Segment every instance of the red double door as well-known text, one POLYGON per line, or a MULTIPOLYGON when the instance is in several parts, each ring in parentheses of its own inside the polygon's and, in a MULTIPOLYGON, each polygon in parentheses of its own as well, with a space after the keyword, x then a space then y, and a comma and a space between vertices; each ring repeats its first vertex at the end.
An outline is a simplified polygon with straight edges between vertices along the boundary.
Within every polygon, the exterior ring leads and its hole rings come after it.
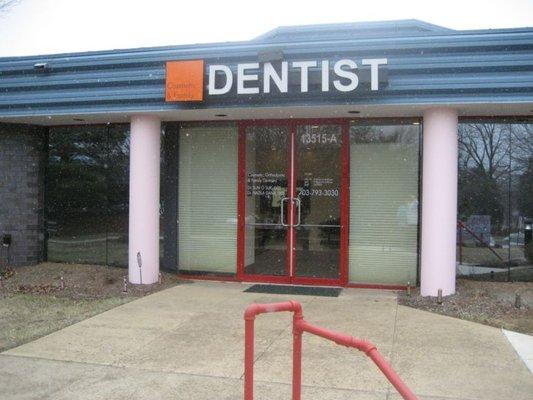
POLYGON ((349 139, 348 122, 340 121, 278 121, 244 122, 240 124, 239 136, 238 264, 238 279, 248 281, 303 284, 344 285, 347 281, 348 201, 349 139))

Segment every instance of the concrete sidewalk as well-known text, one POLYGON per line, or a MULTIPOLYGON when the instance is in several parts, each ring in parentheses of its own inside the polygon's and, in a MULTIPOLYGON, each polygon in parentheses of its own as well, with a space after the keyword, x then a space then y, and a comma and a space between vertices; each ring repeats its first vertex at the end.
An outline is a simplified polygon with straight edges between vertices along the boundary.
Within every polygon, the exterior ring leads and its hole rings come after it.
MULTIPOLYGON (((533 392, 533 377, 499 329, 399 306, 394 293, 365 290, 347 289, 337 298, 253 294, 243 292, 247 284, 196 282, 175 287, 124 305, 30 343, 0 354, 0 385, 4 399, 211 399, 242 399, 242 389, 244 324, 242 316, 244 308, 251 302, 271 302, 295 299, 303 303, 305 319, 323 326, 372 340, 414 392, 422 399, 530 399, 533 392)), ((372 363, 361 353, 335 345, 318 338, 304 335, 303 366, 303 399, 396 399, 400 398, 372 363)), ((289 314, 271 314, 258 317, 256 324, 256 399, 289 399, 291 387, 291 320, 289 314)))

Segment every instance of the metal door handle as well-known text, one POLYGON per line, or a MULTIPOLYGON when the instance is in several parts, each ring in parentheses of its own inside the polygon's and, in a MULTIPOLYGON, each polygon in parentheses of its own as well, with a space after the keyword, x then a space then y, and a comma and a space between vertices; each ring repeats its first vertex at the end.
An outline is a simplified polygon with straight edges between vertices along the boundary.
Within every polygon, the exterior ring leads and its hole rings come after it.
POLYGON ((298 197, 294 198, 294 199, 296 203, 298 210, 297 217, 298 215, 297 223, 294 225, 295 227, 300 226, 301 220, 301 199, 298 197))
POLYGON ((291 225, 289 224, 285 224, 284 219, 284 201, 292 199, 289 197, 285 197, 281 199, 280 204, 280 221, 282 226, 288 227, 291 225))

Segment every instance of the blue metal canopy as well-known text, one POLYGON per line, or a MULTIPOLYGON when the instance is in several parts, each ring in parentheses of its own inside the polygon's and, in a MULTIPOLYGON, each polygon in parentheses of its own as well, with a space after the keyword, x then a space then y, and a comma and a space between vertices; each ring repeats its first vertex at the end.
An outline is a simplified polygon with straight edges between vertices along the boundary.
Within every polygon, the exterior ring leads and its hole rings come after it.
POLYGON ((402 105, 510 103, 533 103, 533 28, 457 31, 415 20, 402 21, 281 27, 247 42, 233 42, 34 56, 0 58, 0 117, 49 116, 101 112, 139 112, 226 107, 244 107, 291 105, 333 105, 338 104, 371 105, 387 104, 402 105), (197 103, 165 103, 165 63, 172 60, 203 59, 208 64, 214 63, 232 65, 244 62, 258 62, 260 55, 272 51, 281 53, 285 61, 351 58, 358 60, 365 58, 387 58, 387 84, 377 92, 365 91, 343 94, 312 92, 305 95, 270 96, 244 96, 230 95, 197 103))

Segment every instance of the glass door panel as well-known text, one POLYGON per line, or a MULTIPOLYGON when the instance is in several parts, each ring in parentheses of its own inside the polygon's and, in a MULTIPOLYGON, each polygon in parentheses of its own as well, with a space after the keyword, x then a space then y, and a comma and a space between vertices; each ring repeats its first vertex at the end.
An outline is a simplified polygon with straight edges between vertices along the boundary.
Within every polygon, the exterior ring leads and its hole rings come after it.
POLYGON ((297 127, 294 153, 296 160, 295 183, 296 188, 295 235, 295 273, 297 277, 332 279, 339 279, 340 265, 340 249, 341 225, 340 220, 341 200, 341 180, 342 172, 341 163, 342 131, 340 125, 303 125, 297 127))
POLYGON ((291 210, 291 201, 288 197, 288 189, 287 168, 289 160, 289 150, 288 146, 289 130, 287 126, 255 126, 246 128, 246 188, 245 241, 244 264, 245 274, 285 276, 288 274, 288 263, 287 244, 289 221, 291 210))

